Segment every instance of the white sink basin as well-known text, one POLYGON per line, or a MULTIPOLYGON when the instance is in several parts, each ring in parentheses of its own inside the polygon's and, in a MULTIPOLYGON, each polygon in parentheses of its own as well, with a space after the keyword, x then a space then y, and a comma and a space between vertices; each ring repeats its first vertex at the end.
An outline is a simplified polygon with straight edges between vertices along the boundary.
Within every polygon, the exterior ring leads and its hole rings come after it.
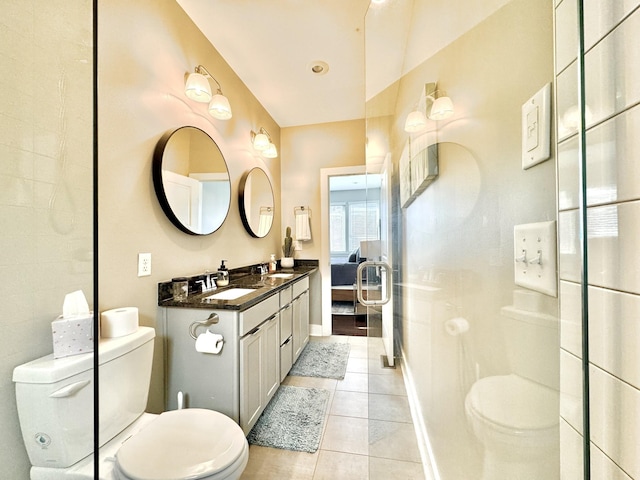
POLYGON ((205 297, 205 300, 232 300, 248 294, 253 292, 256 289, 248 288, 233 288, 205 297))
POLYGON ((295 274, 291 273, 276 273, 274 274, 270 274, 269 277, 276 278, 290 278, 295 274))

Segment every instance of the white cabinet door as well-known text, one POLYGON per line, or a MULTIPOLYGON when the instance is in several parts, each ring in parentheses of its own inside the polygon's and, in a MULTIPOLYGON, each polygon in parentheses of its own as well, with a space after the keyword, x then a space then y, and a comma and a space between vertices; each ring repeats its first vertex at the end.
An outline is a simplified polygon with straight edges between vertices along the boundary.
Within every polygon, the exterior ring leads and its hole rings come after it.
POLYGON ((279 330, 279 314, 277 313, 240 339, 240 424, 246 434, 249 432, 276 391, 280 384, 280 353, 279 330))
POLYGON ((299 356, 302 350, 307 343, 309 338, 309 298, 308 291, 305 291, 293 301, 292 305, 293 315, 293 361, 295 362, 299 356))
POLYGON ((285 305, 280 312, 280 344, 283 344, 292 334, 292 306, 290 302, 289 304, 285 305))
POLYGON ((309 339, 309 333, 310 329, 309 324, 309 291, 307 290, 299 297, 300 303, 300 336, 302 340, 302 349, 308 343, 309 339))
POLYGON ((290 336, 280 347, 280 382, 284 381, 289 372, 291 368, 293 363, 292 339, 290 336))
POLYGON ((263 402, 265 406, 273 396, 280 384, 280 357, 279 314, 274 314, 262 327, 264 338, 263 366, 264 372, 264 378, 265 384, 264 389, 265 397, 263 402))
POLYGON ((247 435, 259 417, 265 406, 264 400, 266 396, 263 391, 265 383, 264 376, 263 360, 265 347, 265 336, 262 328, 258 327, 240 340, 240 425, 247 435))

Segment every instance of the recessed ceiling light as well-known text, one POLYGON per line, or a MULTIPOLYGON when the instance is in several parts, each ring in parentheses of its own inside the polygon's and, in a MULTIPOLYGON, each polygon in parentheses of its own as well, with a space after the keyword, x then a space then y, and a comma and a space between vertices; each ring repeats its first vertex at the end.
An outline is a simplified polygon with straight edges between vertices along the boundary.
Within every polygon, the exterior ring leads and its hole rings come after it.
POLYGON ((322 61, 312 61, 308 66, 308 67, 312 74, 317 75, 322 75, 326 74, 329 70, 329 66, 326 62, 322 61))

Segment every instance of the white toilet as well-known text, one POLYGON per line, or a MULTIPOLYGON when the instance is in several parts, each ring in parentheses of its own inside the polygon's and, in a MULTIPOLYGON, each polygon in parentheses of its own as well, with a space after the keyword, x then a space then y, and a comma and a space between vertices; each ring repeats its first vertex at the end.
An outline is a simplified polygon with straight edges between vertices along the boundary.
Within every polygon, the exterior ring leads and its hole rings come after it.
MULTIPOLYGON (((230 418, 218 412, 204 409, 187 409, 171 411, 156 415, 145 413, 150 381, 155 330, 147 327, 141 327, 134 333, 119 338, 101 339, 99 347, 99 406, 100 420, 99 431, 100 447, 98 461, 101 480, 180 479, 232 480, 239 479, 248 461, 248 443, 241 428, 230 418)), ((13 372, 18 410, 23 437, 32 466, 31 480, 94 479, 93 432, 93 354, 85 354, 56 359, 51 354, 18 367, 13 372)))
POLYGON ((501 308, 501 320, 511 374, 484 377, 474 383, 465 399, 465 410, 470 425, 475 435, 484 448, 482 480, 550 480, 559 479, 559 394, 558 390, 559 372, 559 335, 557 318, 551 315, 510 306, 501 308))

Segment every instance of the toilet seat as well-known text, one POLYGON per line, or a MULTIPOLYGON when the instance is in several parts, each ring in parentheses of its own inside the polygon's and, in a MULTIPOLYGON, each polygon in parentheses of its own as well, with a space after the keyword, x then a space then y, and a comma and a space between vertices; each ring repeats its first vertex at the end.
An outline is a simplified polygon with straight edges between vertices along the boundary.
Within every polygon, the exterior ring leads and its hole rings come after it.
POLYGON ((230 418, 216 411, 194 408, 164 412, 137 434, 128 439, 117 452, 116 459, 116 468, 119 473, 132 480, 153 479, 159 480, 172 479, 200 479, 213 476, 227 469, 234 470, 239 460, 248 455, 248 443, 241 428, 230 418))
POLYGON ((486 422, 498 427, 516 432, 535 431, 551 429, 557 427, 559 422, 558 401, 558 392, 550 388, 514 374, 500 376, 492 376, 483 378, 474 383, 467 397, 467 406, 475 416, 486 422))

